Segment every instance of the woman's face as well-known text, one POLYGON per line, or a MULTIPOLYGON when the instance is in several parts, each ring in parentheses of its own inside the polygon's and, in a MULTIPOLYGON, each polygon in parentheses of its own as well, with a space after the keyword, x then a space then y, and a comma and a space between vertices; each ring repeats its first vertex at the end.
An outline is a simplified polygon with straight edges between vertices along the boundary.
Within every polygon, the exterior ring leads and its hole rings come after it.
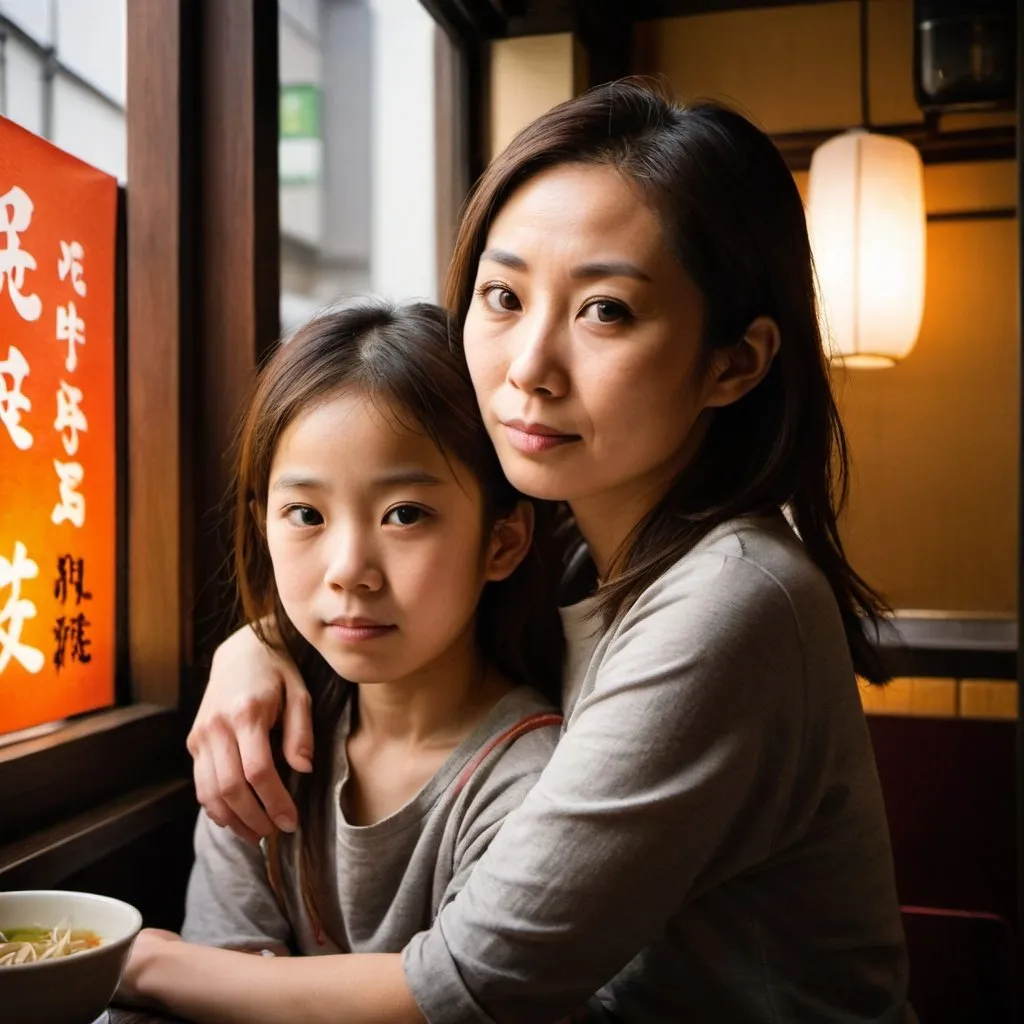
POLYGON ((703 431, 700 416, 711 388, 699 361, 702 320, 702 297, 669 249, 658 218, 616 170, 606 166, 564 165, 540 173, 512 195, 493 222, 477 272, 475 294, 464 326, 466 355, 486 425, 510 481, 523 492, 541 498, 568 501, 601 569, 635 524, 656 503, 692 455, 703 431))

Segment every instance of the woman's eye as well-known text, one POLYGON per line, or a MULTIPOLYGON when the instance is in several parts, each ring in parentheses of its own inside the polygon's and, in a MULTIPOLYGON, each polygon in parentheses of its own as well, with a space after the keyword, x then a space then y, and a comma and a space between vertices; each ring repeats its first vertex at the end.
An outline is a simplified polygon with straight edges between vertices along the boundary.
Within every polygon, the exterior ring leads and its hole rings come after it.
POLYGON ((411 505, 400 505, 390 510, 385 516, 383 521, 385 525, 400 526, 411 526, 423 519, 427 514, 424 509, 411 505))
POLYGON ((588 305, 583 311, 584 318, 599 323, 607 324, 627 322, 632 319, 632 315, 624 304, 611 300, 596 300, 588 305))
POLYGON ((298 527, 311 527, 323 524, 323 518, 319 512, 313 508, 308 506, 293 506, 287 510, 286 517, 288 522, 292 525, 298 527))
POLYGON ((490 309, 500 312, 514 312, 520 309, 521 305, 515 293, 508 289, 500 286, 487 286, 484 291, 484 299, 490 309))

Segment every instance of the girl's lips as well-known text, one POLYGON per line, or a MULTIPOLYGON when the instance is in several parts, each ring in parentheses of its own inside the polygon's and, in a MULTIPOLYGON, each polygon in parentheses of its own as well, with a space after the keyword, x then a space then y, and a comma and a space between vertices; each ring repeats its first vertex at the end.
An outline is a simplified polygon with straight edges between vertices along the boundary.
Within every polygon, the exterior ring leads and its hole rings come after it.
POLYGON ((361 642, 380 638, 389 634, 397 628, 393 625, 367 624, 351 624, 335 621, 327 624, 333 636, 345 642, 361 642))
POLYGON ((507 422, 502 424, 511 445, 518 450, 530 454, 543 452, 581 440, 578 435, 562 434, 541 426, 530 426, 516 422, 507 422))

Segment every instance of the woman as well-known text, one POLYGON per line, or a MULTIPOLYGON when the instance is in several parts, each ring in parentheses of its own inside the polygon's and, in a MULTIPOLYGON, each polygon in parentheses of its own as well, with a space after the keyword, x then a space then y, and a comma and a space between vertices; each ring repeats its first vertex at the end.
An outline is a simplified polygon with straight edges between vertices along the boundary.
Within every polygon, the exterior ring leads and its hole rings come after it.
MULTIPOLYGON (((906 963, 884 811, 854 676, 882 679, 868 635, 878 601, 845 560, 835 521, 845 488, 845 445, 823 358, 804 212, 792 178, 770 140, 741 116, 711 104, 681 108, 643 85, 626 82, 600 88, 542 115, 485 172, 465 212, 448 281, 448 303, 464 324, 464 350, 484 418, 508 479, 526 495, 567 503, 567 526, 580 540, 566 578, 566 666, 564 735, 535 788, 507 819, 460 894, 398 957, 340 957, 333 980, 317 997, 337 1020, 549 1022, 586 1004, 590 1019, 646 1022, 897 1021, 906 1019, 906 963)), ((267 733, 284 705, 285 751, 293 767, 308 767, 312 753, 306 700, 292 669, 243 629, 218 652, 204 705, 189 740, 200 798, 215 821, 253 837, 271 828, 251 789, 282 828, 294 827, 294 809, 273 772, 267 733)), ((144 949, 151 994, 171 983, 174 943, 153 938, 144 949)), ((256 963, 251 984, 280 984, 283 978, 256 963)))

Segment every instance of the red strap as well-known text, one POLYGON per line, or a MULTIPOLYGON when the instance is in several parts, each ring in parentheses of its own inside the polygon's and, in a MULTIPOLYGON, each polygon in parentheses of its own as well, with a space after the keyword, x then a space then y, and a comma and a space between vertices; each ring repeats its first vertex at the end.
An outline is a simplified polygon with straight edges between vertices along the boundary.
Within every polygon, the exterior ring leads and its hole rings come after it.
POLYGON ((455 785, 455 796, 459 794, 475 772, 487 757, 503 744, 509 743, 534 730, 549 726, 561 726, 563 719, 562 715, 552 712, 537 712, 523 719, 510 727, 493 739, 475 755, 457 779, 455 785))

